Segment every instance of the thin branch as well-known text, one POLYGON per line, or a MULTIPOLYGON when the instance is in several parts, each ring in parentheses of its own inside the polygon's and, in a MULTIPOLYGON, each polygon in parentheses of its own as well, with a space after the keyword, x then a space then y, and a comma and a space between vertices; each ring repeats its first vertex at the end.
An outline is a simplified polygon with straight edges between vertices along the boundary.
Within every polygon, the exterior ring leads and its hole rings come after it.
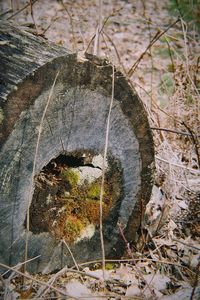
POLYGON ((35 4, 38 0, 33 0, 33 1, 28 3, 23 7, 19 10, 14 13, 14 14, 7 18, 7 20, 9 20, 16 16, 16 15, 20 13, 31 5, 35 4))
POLYGON ((30 10, 32 19, 37 33, 38 33, 38 32, 35 20, 33 10, 33 0, 29 0, 30 4, 30 10))
POLYGON ((115 44, 108 34, 103 30, 103 32, 102 32, 107 38, 112 45, 115 51, 119 64, 122 68, 125 75, 127 76, 127 72, 124 66, 119 53, 115 44))
MULTIPOLYGON (((183 132, 171 129, 165 128, 151 127, 152 130, 164 131, 177 134, 188 136, 191 136, 191 133, 183 132)), ((200 137, 200 135, 195 135, 198 137, 200 137)))
POLYGON ((118 222, 117 226, 118 224, 118 226, 119 232, 126 246, 127 251, 128 255, 132 258, 134 265, 135 268, 137 273, 138 273, 139 277, 145 282, 146 286, 149 290, 152 296, 155 296, 154 292, 151 288, 149 284, 144 277, 140 269, 137 267, 136 262, 134 258, 133 254, 130 248, 130 245, 126 238, 124 234, 124 231, 123 224, 122 224, 119 222, 118 222))
POLYGON ((72 32, 73 40, 73 51, 77 51, 77 42, 75 36, 74 30, 74 26, 73 19, 66 5, 63 1, 64 0, 61 0, 61 3, 69 18, 69 20, 72 32))
POLYGON ((197 158, 198 166, 200 170, 200 158, 198 148, 198 144, 196 139, 192 131, 189 127, 185 122, 182 122, 182 124, 188 131, 190 133, 193 144, 194 145, 197 158))
POLYGON ((55 274, 54 273, 53 277, 48 280, 47 284, 44 288, 40 288, 37 293, 33 299, 38 299, 40 297, 44 297, 48 291, 49 287, 50 289, 54 283, 57 279, 58 278, 62 276, 66 273, 70 273, 79 274, 80 276, 84 276, 92 278, 96 280, 100 280, 101 278, 92 274, 85 272, 86 271, 75 270, 66 266, 55 274))
MULTIPOLYGON (((71 296, 67 293, 55 287, 51 286, 48 285, 48 283, 41 281, 33 277, 26 273, 24 273, 20 271, 19 271, 14 268, 2 263, 0 263, 0 266, 4 268, 12 271, 22 276, 38 283, 41 285, 43 285, 61 294, 62 295, 70 297, 71 296)), ((78 298, 73 297, 73 298, 78 300, 78 298)))
POLYGON ((190 245, 186 243, 181 241, 174 238, 173 237, 173 241, 175 241, 184 245, 195 250, 200 251, 200 248, 192 245, 190 245))
POLYGON ((99 0, 99 10, 98 8, 99 13, 99 17, 98 24, 96 30, 94 45, 94 49, 93 54, 99 56, 100 56, 100 34, 102 30, 101 31, 102 25, 102 11, 103 5, 102 0, 99 0))
POLYGON ((190 172, 195 174, 199 174, 200 176, 200 171, 198 170, 194 170, 196 169, 189 168, 185 166, 171 162, 160 157, 156 155, 155 157, 156 159, 166 163, 170 165, 172 165, 176 167, 184 169, 190 172))
MULTIPOLYGON (((39 258, 40 257, 42 256, 40 255, 37 256, 26 261, 21 263, 21 262, 17 264, 17 265, 13 267, 15 269, 19 268, 25 264, 26 262, 26 264, 34 260, 39 258)), ((4 272, 2 276, 5 276, 9 271, 8 269, 5 273, 4 272)))
MULTIPOLYGON (((71 250, 69 246, 63 238, 62 241, 67 248, 67 249, 69 252, 76 267, 78 271, 80 271, 79 267, 71 250)), ((84 282, 83 278, 82 277, 81 275, 81 281, 84 282)))
POLYGON ((159 40, 162 35, 163 35, 172 27, 181 20, 180 19, 179 17, 178 19, 168 26, 165 30, 160 32, 159 30, 152 39, 149 44, 145 50, 136 61, 132 66, 128 72, 128 76, 131 77, 133 74, 135 70, 138 66, 144 56, 153 45, 153 44, 159 40))
POLYGON ((1 18, 5 15, 14 11, 11 9, 9 9, 5 11, 0 14, 0 18, 1 18))
POLYGON ((114 78, 115 73, 115 69, 113 63, 112 66, 112 91, 110 105, 107 120, 106 132, 105 143, 103 160, 102 173, 102 177, 100 193, 100 236, 101 242, 102 258, 102 262, 103 278, 105 281, 105 250, 104 246, 103 227, 103 199, 104 189, 105 173, 105 169, 107 156, 108 148, 108 142, 109 136, 110 124, 111 112, 113 104, 114 98, 114 92, 115 76, 114 78))
POLYGON ((195 295, 195 291, 198 285, 199 278, 200 268, 200 260, 196 268, 196 272, 194 286, 192 290, 191 297, 190 295, 190 300, 193 300, 195 295))
MULTIPOLYGON (((102 26, 99 31, 99 34, 101 34, 101 33, 109 19, 115 15, 115 14, 121 10, 121 8, 118 10, 117 10, 109 15, 104 21, 102 26)), ((88 44, 88 45, 85 51, 84 51, 86 54, 91 44, 94 40, 96 36, 96 32, 92 37, 88 44)))
POLYGON ((47 24, 47 27, 43 29, 41 34, 40 35, 44 36, 49 29, 60 17, 56 16, 55 16, 53 17, 52 17, 50 22, 48 26, 47 24))

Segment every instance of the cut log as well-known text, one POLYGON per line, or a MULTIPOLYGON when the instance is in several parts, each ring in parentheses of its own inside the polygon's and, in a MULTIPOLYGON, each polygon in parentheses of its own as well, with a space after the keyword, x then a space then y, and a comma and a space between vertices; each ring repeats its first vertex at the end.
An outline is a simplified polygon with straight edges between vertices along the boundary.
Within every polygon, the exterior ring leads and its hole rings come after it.
POLYGON ((140 225, 142 213, 150 197, 154 167, 154 153, 152 137, 145 110, 140 99, 122 74, 115 69, 114 84, 114 102, 111 111, 108 144, 108 152, 105 164, 103 161, 108 115, 111 100, 113 67, 111 63, 88 54, 79 55, 71 53, 63 47, 51 44, 42 38, 37 37, 10 23, 0 20, 0 175, 0 261, 11 266, 24 261, 26 244, 28 248, 28 259, 40 256, 27 264, 28 271, 46 273, 62 268, 65 264, 72 265, 73 260, 68 251, 67 244, 70 248, 77 262, 82 262, 101 258, 101 250, 99 228, 99 201, 103 167, 105 171, 105 178, 103 198, 103 229, 106 258, 118 258, 123 254, 125 246, 117 228, 120 223, 129 242, 134 242, 135 235, 140 225))

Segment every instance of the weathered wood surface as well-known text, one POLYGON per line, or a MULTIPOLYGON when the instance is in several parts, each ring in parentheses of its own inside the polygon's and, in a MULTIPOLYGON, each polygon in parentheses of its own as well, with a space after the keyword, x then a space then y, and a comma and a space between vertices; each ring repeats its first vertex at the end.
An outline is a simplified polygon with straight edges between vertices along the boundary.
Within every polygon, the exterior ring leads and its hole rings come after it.
MULTIPOLYGON (((62 153, 69 155, 76 153, 83 156, 87 153, 99 154, 103 155, 105 142, 106 125, 112 90, 112 66, 109 62, 99 59, 88 54, 81 58, 75 54, 71 54, 64 48, 48 44, 45 40, 31 35, 6 22, 0 21, 0 58, 0 111, 1 117, 0 146, 0 261, 12 265, 24 259, 26 232, 26 217, 29 204, 29 196, 30 190, 33 198, 34 188, 31 180, 38 136, 38 130, 55 76, 59 73, 42 127, 35 170, 36 176, 53 159, 57 157, 62 153)), ((104 232, 106 256, 118 258, 123 254, 124 246, 117 227, 119 221, 123 224, 125 234, 130 242, 134 241, 135 234, 140 224, 142 207, 148 202, 151 192, 154 161, 154 154, 152 137, 145 111, 140 100, 121 73, 115 71, 114 103, 111 115, 108 150, 111 165, 115 162, 119 167, 121 174, 120 191, 113 201, 110 211, 104 219, 104 232)), ((31 272, 49 272, 62 267, 66 263, 70 265, 73 261, 67 250, 59 240, 48 231, 29 231, 28 259, 40 254, 40 258, 26 265, 31 272)), ((101 257, 101 252, 98 223, 94 233, 90 239, 83 239, 69 245, 78 263, 101 257)), ((111 174, 113 178, 115 169, 111 174)))

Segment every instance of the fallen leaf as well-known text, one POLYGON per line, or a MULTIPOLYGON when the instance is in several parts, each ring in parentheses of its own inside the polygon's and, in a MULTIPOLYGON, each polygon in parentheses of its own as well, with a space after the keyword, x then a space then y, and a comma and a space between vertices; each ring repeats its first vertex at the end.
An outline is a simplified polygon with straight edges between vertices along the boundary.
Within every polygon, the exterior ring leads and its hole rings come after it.
POLYGON ((5 41, 0 41, 0 46, 7 45, 10 43, 8 40, 3 40, 5 41))
POLYGON ((93 299, 91 291, 83 284, 81 283, 77 280, 73 280, 66 284, 66 290, 70 297, 81 297, 81 299, 85 300, 89 298, 89 299, 93 300, 97 299, 94 297, 93 299))
POLYGON ((127 288, 125 296, 128 297, 140 296, 141 295, 141 291, 138 286, 137 284, 132 284, 131 286, 127 288))
POLYGON ((187 209, 188 207, 188 205, 184 202, 186 201, 178 201, 178 206, 183 209, 187 209))
POLYGON ((154 288, 159 291, 161 291, 167 288, 167 284, 170 282, 170 278, 166 277, 168 276, 162 275, 159 273, 155 273, 157 274, 152 274, 144 275, 144 277, 148 284, 154 288))

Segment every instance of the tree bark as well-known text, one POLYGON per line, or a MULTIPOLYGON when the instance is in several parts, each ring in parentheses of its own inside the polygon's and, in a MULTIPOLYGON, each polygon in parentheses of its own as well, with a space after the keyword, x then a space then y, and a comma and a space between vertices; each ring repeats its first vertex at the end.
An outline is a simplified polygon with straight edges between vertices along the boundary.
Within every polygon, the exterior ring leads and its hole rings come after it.
MULTIPOLYGON (((0 184, 0 261, 12 265, 24 260, 27 235, 27 213, 29 209, 32 222, 28 234, 28 258, 40 257, 27 264, 28 271, 46 273, 61 268, 64 264, 73 265, 73 260, 61 240, 66 239, 77 262, 81 262, 101 258, 101 250, 99 234, 98 199, 93 199, 90 191, 92 186, 84 182, 84 185, 72 186, 75 177, 64 180, 63 170, 77 169, 82 176, 86 166, 91 174, 93 169, 102 169, 102 165, 94 166, 97 157, 103 157, 108 115, 112 91, 112 63, 88 54, 79 55, 74 54, 62 47, 48 43, 46 40, 32 35, 10 23, 0 20, 0 184), (94 231, 90 236, 77 238, 83 227, 87 227, 93 223, 94 231), (75 222, 74 232, 69 236, 69 222, 75 222), (80 190, 84 199, 78 199, 80 190), (79 221, 81 215, 84 222, 79 221), (75 207, 72 211, 71 202, 75 207), (55 86, 52 85, 56 77, 55 86), (91 215, 87 215, 90 209, 91 215)), ((141 101, 122 74, 115 69, 114 88, 114 101, 111 113, 106 171, 103 229, 106 257, 118 258, 123 254, 124 246, 117 227, 119 222, 123 225, 125 234, 130 242, 134 242, 135 234, 140 225, 142 213, 150 197, 154 167, 154 153, 152 136, 146 113, 141 101)))

